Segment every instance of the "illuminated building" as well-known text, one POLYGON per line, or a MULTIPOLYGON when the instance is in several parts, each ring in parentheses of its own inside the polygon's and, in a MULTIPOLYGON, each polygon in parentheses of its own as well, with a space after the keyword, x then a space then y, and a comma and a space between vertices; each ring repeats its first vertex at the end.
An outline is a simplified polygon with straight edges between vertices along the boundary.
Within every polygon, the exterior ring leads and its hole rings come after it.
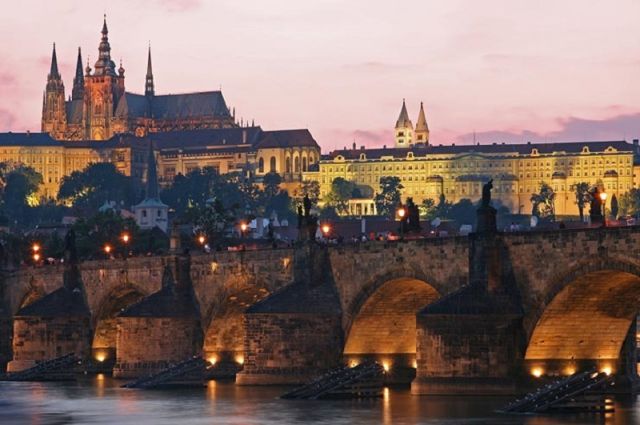
POLYGON ((509 144, 499 143, 467 145, 431 145, 422 104, 419 116, 420 132, 412 127, 404 102, 395 129, 396 147, 370 148, 355 146, 334 151, 322 158, 317 168, 304 174, 304 179, 319 181, 321 198, 330 193, 332 181, 339 176, 356 184, 364 196, 371 200, 379 189, 380 178, 386 176, 398 176, 403 186, 402 198, 412 197, 417 204, 429 198, 437 203, 441 196, 454 203, 465 198, 475 202, 481 198, 482 186, 490 178, 494 178, 492 197, 515 213, 530 214, 532 210, 531 195, 538 192, 543 182, 549 184, 555 192, 555 211, 557 215, 578 215, 573 186, 581 182, 599 186, 608 193, 619 196, 634 187, 634 155, 639 147, 636 139, 633 144, 622 141, 522 144, 509 144))

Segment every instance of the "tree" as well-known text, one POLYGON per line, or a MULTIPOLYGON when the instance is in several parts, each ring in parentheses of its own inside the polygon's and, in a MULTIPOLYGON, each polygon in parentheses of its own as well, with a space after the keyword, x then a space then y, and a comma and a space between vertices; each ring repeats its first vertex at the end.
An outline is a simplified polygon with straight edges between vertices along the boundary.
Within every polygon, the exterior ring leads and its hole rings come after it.
POLYGON ((112 201, 128 207, 134 204, 136 199, 131 178, 117 171, 114 165, 110 163, 96 163, 90 165, 82 171, 76 171, 67 176, 63 177, 58 195, 58 200, 71 205, 79 212, 86 215, 95 212, 106 201, 112 201))
POLYGON ((634 188, 624 194, 620 196, 619 202, 619 211, 620 215, 624 216, 628 215, 636 217, 640 216, 640 189, 634 188))
POLYGON ((465 224, 469 224, 473 225, 476 221, 476 213, 477 207, 468 199, 462 199, 458 202, 450 206, 447 216, 445 217, 456 221, 459 225, 465 224))
POLYGON ((444 194, 440 194, 439 199, 439 201, 436 207, 435 216, 436 217, 446 218, 449 217, 449 214, 452 207, 452 203, 446 200, 446 198, 444 194))
POLYGON ((331 190, 327 195, 325 199, 325 204, 332 207, 340 214, 346 214, 348 211, 348 200, 361 195, 355 183, 340 177, 337 177, 332 181, 331 190))
POLYGON ((380 178, 380 192, 376 194, 374 199, 378 214, 392 218, 395 217, 396 209, 401 202, 401 191, 404 187, 401 183, 400 177, 395 176, 385 176, 380 178))
POLYGON ((302 202, 302 199, 307 195, 314 206, 318 203, 320 195, 320 186, 318 181, 312 180, 304 180, 301 185, 300 190, 296 192, 296 202, 302 202))
POLYGON ((128 253, 125 250, 138 251, 137 245, 140 240, 139 234, 140 230, 134 220, 130 218, 125 219, 115 212, 111 210, 104 212, 100 212, 87 218, 81 218, 73 224, 73 228, 76 234, 76 243, 78 251, 86 258, 104 258, 105 254, 103 250, 106 244, 112 246, 114 254, 124 255, 128 253), (119 237, 126 231, 130 236, 130 243, 126 246, 119 237))
POLYGON ((572 189, 574 192, 576 198, 575 202, 578 207, 581 222, 585 221, 584 220, 584 210, 585 206, 589 204, 591 200, 590 185, 585 182, 580 182, 573 185, 572 189))
POLYGON ((418 207, 420 211, 420 216, 426 220, 431 221, 437 217, 437 208, 434 200, 430 198, 426 198, 418 207))
POLYGON ((616 195, 614 194, 611 199, 611 206, 610 211, 611 209, 611 215, 614 220, 617 219, 618 215, 619 209, 618 201, 616 195))
POLYGON ((275 172, 269 172, 263 177, 263 181, 264 189, 263 187, 264 194, 267 200, 274 197, 279 193, 280 189, 279 185, 281 184, 282 180, 281 176, 275 172))
POLYGON ((34 206, 38 204, 36 196, 39 187, 43 182, 42 176, 31 167, 20 166, 4 174, 4 186, 2 190, 2 205, 5 215, 13 222, 24 223, 26 217, 30 206, 34 206))
POLYGON ((551 221, 551 222, 555 220, 555 211, 554 207, 555 195, 551 186, 544 182, 542 182, 539 192, 531 195, 532 208, 532 215, 536 216, 544 220, 551 221))

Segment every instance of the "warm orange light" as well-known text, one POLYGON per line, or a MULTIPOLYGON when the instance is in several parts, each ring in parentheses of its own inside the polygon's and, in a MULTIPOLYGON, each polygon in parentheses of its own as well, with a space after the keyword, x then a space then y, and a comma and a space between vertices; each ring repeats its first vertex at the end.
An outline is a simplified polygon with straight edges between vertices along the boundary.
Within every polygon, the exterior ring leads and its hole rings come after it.
POLYGON ((37 252, 39 252, 41 247, 40 246, 38 243, 34 243, 32 246, 32 249, 34 253, 37 252))
POLYGON ((235 358, 235 362, 239 364, 239 365, 243 365, 244 363, 244 356, 242 355, 236 355, 235 358))
POLYGON ((246 223, 241 223, 240 227, 242 232, 245 232, 246 231, 248 227, 246 223))
POLYGON ((106 243, 104 247, 104 251, 106 254, 110 254, 110 253, 112 249, 111 245, 107 244, 106 243))
POLYGON ((612 371, 612 368, 610 366, 606 366, 601 369, 601 372, 606 374, 607 376, 611 375, 612 371))
POLYGON ((130 235, 127 233, 123 233, 121 237, 124 243, 128 243, 130 239, 130 235))
POLYGON ((106 360, 106 355, 102 353, 100 353, 96 355, 95 358, 97 361, 102 363, 103 362, 106 360))
POLYGON ((40 254, 36 253, 34 254, 33 255, 33 260, 37 262, 38 261, 39 261, 41 257, 40 254))
POLYGON ((389 372, 390 368, 390 366, 391 366, 389 362, 385 361, 382 364, 383 368, 385 372, 389 372))
POLYGON ((217 359, 218 360, 216 355, 212 355, 207 359, 208 361, 211 365, 215 365, 217 363, 217 359))
POLYGON ((606 192, 602 192, 599 194, 600 198, 603 202, 606 201, 607 197, 607 193, 606 192))
POLYGON ((542 376, 543 375, 543 371, 542 368, 536 367, 531 370, 531 374, 535 377, 538 378, 542 376))
POLYGON ((328 234, 330 230, 330 226, 328 224, 324 224, 321 229, 324 235, 326 235, 328 234))
POLYGON ((354 359, 352 359, 351 361, 350 359, 349 366, 351 368, 353 368, 359 365, 359 364, 358 360, 354 359))
POLYGON ((404 217, 406 213, 405 209, 403 208, 405 207, 402 207, 398 209, 398 215, 400 218, 404 218, 404 217))
POLYGON ((205 236, 204 235, 200 235, 198 238, 198 242, 202 245, 204 245, 204 244, 206 240, 205 236))
POLYGON ((416 369, 417 369, 417 360, 413 360, 412 365, 413 368, 416 369))

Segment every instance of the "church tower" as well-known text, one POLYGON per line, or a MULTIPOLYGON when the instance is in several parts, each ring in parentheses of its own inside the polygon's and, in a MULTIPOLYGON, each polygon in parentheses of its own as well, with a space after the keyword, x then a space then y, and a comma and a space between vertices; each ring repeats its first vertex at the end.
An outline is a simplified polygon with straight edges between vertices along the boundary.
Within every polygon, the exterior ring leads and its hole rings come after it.
POLYGON ((46 88, 43 99, 42 123, 41 128, 43 132, 48 133, 54 138, 63 138, 66 128, 66 122, 65 93, 64 84, 58 69, 55 44, 54 42, 50 71, 48 75, 46 88))
POLYGON ((105 140, 113 136, 113 131, 112 127, 114 112, 119 100, 124 95, 124 70, 121 66, 116 75, 116 66, 110 55, 111 50, 108 38, 108 30, 105 15, 102 31, 101 41, 99 45, 99 55, 93 74, 88 66, 85 78, 85 103, 84 107, 85 139, 98 140, 105 140))
POLYGON ((406 147, 410 147, 413 143, 413 125, 408 115, 404 98, 400 114, 396 123, 395 130, 396 147, 402 148, 406 147))
POLYGON ((148 59, 147 70, 145 80, 145 95, 150 101, 155 94, 152 67, 151 54, 150 47, 149 45, 148 55, 148 59))
POLYGON ((78 46, 78 52, 76 68, 75 76, 73 82, 72 96, 72 100, 82 100, 84 97, 84 78, 82 61, 81 50, 78 46))
POLYGON ((420 105, 420 109, 418 119, 416 125, 414 135, 415 133, 415 139, 416 143, 423 143, 428 146, 429 140, 429 130, 424 111, 423 104, 421 101, 420 105))

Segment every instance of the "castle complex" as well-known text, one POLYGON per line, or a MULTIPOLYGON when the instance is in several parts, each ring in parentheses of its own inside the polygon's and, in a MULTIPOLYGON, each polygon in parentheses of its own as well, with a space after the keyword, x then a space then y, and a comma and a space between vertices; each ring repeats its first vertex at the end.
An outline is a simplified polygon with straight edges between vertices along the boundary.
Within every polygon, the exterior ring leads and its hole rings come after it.
POLYGON ((634 172, 634 156, 638 150, 638 140, 631 144, 624 141, 608 141, 572 143, 508 144, 501 143, 466 145, 434 145, 429 142, 429 131, 422 104, 415 129, 411 123, 404 100, 395 128, 395 146, 378 148, 353 147, 334 151, 324 156, 314 171, 304 173, 304 178, 319 181, 321 197, 329 193, 334 179, 340 177, 357 184, 364 198, 350 201, 349 215, 368 215, 375 211, 373 197, 379 189, 380 177, 395 176, 401 178, 403 199, 411 196, 417 204, 430 197, 437 203, 442 194, 449 201, 454 203, 462 199, 479 200, 482 192, 482 185, 492 177, 494 181, 494 198, 514 213, 530 214, 532 210, 531 196, 539 191, 543 182, 551 186, 555 194, 555 213, 559 215, 578 215, 573 185, 582 182, 598 186, 609 194, 619 196, 634 187, 634 175, 640 175, 640 169, 634 172))
POLYGON ((340 177, 356 183, 363 198, 350 200, 348 213, 355 216, 376 214, 374 198, 382 176, 398 176, 402 182, 402 198, 412 197, 417 204, 429 198, 437 202, 443 196, 450 202, 469 199, 475 202, 480 198, 482 185, 490 178, 494 179, 494 198, 514 213, 531 214, 531 195, 539 191, 542 183, 548 183, 555 193, 555 212, 559 215, 576 215, 574 185, 584 182, 618 196, 639 185, 640 169, 634 171, 634 158, 638 151, 638 142, 608 141, 578 143, 433 145, 422 102, 414 128, 404 100, 394 130, 394 146, 378 148, 353 147, 334 151, 321 157, 319 145, 307 129, 267 131, 258 126, 238 123, 220 91, 165 95, 156 95, 150 49, 143 95, 125 91, 125 69, 112 61, 106 18, 102 27, 98 58, 92 70, 88 63, 85 70, 79 50, 71 95, 66 99, 64 82, 58 68, 55 44, 43 99, 42 133, 0 133, 0 162, 30 166, 42 175, 44 183, 39 194, 45 198, 55 198, 63 177, 97 162, 112 162, 119 171, 140 181, 146 181, 149 146, 153 149, 156 160, 158 181, 166 187, 177 174, 185 174, 198 168, 211 167, 221 173, 240 172, 258 179, 270 172, 280 173, 286 190, 295 189, 305 179, 319 182, 321 199, 329 193, 334 179, 340 177))
POLYGON ((117 69, 111 57, 106 18, 101 33, 98 59, 92 70, 88 64, 83 73, 81 54, 79 50, 71 97, 65 100, 65 87, 59 71, 55 44, 43 99, 42 133, 0 133, 0 162, 25 165, 33 168, 44 177, 39 195, 44 198, 56 198, 63 177, 84 169, 93 162, 112 162, 121 173, 142 181, 146 180, 149 144, 153 146, 158 167, 158 179, 162 185, 169 184, 177 174, 185 174, 198 168, 211 167, 221 173, 239 172, 259 178, 270 172, 277 172, 282 176, 285 188, 293 188, 301 181, 302 173, 320 159, 320 147, 307 129, 264 131, 260 126, 238 123, 226 104, 222 92, 216 91, 170 95, 156 95, 149 50, 144 94, 136 94, 125 91, 125 71, 122 65, 117 69))

